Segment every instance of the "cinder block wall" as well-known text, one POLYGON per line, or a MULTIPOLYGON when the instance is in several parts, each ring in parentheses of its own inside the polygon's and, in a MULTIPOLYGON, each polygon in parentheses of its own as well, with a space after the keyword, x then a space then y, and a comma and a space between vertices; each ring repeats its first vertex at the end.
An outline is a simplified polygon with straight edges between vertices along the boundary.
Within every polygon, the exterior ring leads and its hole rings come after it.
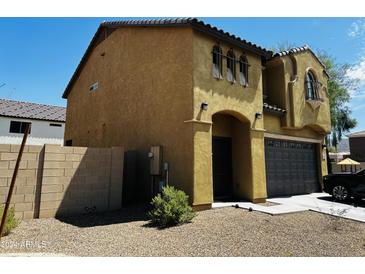
MULTIPOLYGON (((11 202, 15 209, 16 216, 21 219, 42 218, 60 216, 67 216, 90 212, 99 212, 120 209, 122 200, 123 170, 123 162, 124 152, 122 147, 102 148, 70 147, 62 147, 58 145, 48 145, 42 146, 35 146, 29 145, 25 146, 24 152, 17 177, 15 190, 13 194, 11 202)), ((0 203, 5 203, 20 145, 6 145, 0 144, 0 203)))

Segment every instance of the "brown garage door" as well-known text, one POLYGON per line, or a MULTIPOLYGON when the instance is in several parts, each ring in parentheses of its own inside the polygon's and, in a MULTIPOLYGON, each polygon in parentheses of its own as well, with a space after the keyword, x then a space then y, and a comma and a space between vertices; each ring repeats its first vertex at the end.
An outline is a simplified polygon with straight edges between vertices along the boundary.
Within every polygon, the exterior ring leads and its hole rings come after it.
POLYGON ((317 152, 317 145, 313 143, 298 142, 292 141, 273 139, 265 139, 265 150, 266 172, 266 176, 267 192, 269 197, 280 196, 288 196, 292 195, 310 193, 319 191, 319 184, 317 152))

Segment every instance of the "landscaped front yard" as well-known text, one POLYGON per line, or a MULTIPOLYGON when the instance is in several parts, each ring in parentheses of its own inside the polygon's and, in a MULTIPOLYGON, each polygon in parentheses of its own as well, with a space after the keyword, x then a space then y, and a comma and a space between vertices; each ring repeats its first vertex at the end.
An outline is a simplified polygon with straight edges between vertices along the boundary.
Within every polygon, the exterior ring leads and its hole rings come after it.
POLYGON ((124 210, 120 212, 99 215, 70 218, 61 221, 56 219, 41 219, 24 221, 9 235, 3 238, 0 244, 0 253, 30 252, 53 253, 80 256, 365 256, 365 224, 357 222, 310 211, 276 216, 234 208, 223 208, 199 212, 192 223, 176 227, 160 230, 149 226, 142 210, 124 210))

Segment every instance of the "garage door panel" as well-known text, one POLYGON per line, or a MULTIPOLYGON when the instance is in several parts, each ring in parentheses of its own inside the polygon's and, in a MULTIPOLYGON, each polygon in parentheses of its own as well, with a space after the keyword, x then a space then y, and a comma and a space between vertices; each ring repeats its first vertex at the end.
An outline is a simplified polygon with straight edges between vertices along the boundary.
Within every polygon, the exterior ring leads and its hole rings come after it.
POLYGON ((265 151, 266 167, 267 187, 268 197, 301 194, 314 192, 319 190, 319 186, 317 162, 317 153, 315 144, 283 140, 269 139, 265 139, 265 151))

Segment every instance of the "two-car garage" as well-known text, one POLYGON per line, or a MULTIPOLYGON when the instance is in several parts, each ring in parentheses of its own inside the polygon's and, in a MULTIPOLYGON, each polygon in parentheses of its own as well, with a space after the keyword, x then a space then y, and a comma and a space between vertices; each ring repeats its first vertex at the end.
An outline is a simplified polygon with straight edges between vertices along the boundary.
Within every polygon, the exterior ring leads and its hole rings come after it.
POLYGON ((265 138, 265 150, 266 172, 266 177, 267 193, 268 197, 281 196, 286 196, 309 193, 320 191, 318 156, 318 144, 316 143, 294 141, 269 138, 265 138))

